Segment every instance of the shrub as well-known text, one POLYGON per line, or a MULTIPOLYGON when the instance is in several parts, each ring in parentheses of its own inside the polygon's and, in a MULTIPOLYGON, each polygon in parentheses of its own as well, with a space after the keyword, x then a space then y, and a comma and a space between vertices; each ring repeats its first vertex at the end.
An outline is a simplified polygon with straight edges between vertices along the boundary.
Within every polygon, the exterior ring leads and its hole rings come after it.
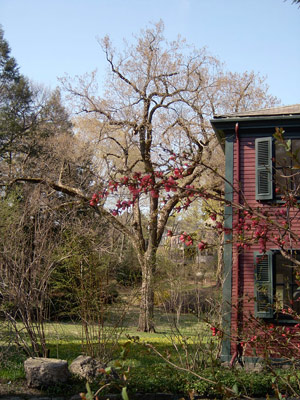
POLYGON ((124 286, 132 286, 141 282, 142 276, 141 270, 136 262, 128 257, 125 257, 121 262, 117 263, 115 268, 116 270, 116 279, 118 283, 124 286))
POLYGON ((130 372, 129 380, 128 389, 130 393, 156 393, 160 392, 169 393, 183 393, 185 388, 186 382, 186 374, 175 370, 172 368, 164 364, 158 364, 148 368, 136 368, 130 372))
POLYGON ((224 392, 223 389, 225 386, 234 390, 237 394, 241 394, 249 396, 264 397, 268 394, 272 395, 274 392, 272 386, 272 379, 273 377, 271 373, 264 372, 260 373, 234 369, 230 370, 221 367, 217 369, 213 369, 209 368, 201 371, 200 375, 217 383, 217 385, 213 385, 203 380, 200 380, 193 376, 190 376, 184 390, 186 392, 193 390, 197 393, 198 396, 217 397, 222 398, 224 392))

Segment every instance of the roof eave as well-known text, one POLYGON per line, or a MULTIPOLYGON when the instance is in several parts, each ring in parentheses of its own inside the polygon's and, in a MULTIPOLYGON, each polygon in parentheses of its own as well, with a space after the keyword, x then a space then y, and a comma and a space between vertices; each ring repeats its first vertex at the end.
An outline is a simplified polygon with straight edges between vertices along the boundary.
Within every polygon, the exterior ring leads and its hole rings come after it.
POLYGON ((233 117, 228 117, 220 115, 220 116, 216 115, 213 119, 210 120, 211 123, 222 121, 223 122, 238 122, 243 121, 247 122, 249 121, 254 122, 252 121, 268 120, 272 121, 277 120, 285 120, 300 119, 300 114, 296 114, 290 115, 292 114, 286 115, 284 115, 280 114, 282 115, 262 116, 243 116, 237 117, 239 116, 233 117))
POLYGON ((266 116, 232 117, 216 116, 210 120, 211 125, 224 152, 225 150, 225 132, 232 132, 234 128, 236 123, 241 123, 244 129, 248 127, 249 128, 261 128, 265 129, 269 127, 281 126, 280 122, 285 120, 285 124, 282 124, 282 126, 286 125, 287 120, 290 126, 300 126, 300 114, 295 114, 293 115, 280 115, 266 116), (293 121, 296 122, 294 125, 293 121))

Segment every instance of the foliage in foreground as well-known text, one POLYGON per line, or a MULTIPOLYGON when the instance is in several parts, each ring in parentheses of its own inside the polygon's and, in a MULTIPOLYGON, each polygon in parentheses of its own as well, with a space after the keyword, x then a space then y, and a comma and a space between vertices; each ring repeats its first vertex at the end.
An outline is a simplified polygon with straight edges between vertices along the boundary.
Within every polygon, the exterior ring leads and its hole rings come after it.
POLYGON ((178 371, 174 371, 174 369, 163 364, 158 364, 150 370, 141 368, 132 371, 129 382, 128 388, 130 393, 140 392, 149 393, 165 392, 170 393, 186 393, 193 392, 199 396, 213 397, 222 395, 221 386, 222 385, 232 388, 236 385, 238 392, 251 396, 265 396, 267 393, 272 394, 272 375, 263 373, 262 374, 252 373, 242 370, 230 370, 220 367, 216 369, 210 368, 205 369, 200 373, 207 379, 215 380, 219 383, 219 387, 214 387, 210 384, 183 372, 178 371))
MULTIPOLYGON (((204 378, 217 381, 217 385, 213 385, 184 372, 175 370, 169 366, 163 363, 159 363, 150 368, 146 367, 133 368, 129 374, 126 388, 130 398, 134 398, 135 393, 166 393, 181 394, 188 398, 193 396, 199 398, 218 398, 233 397, 223 388, 227 387, 233 390, 237 397, 265 397, 268 395, 273 396, 277 393, 286 394, 291 394, 284 382, 278 381, 275 388, 274 377, 270 372, 264 371, 260 373, 252 372, 242 369, 228 369, 220 366, 217 368, 207 368, 201 371, 201 374, 204 378)), ((102 393, 105 399, 105 393, 121 393, 120 387, 111 385, 109 388, 103 390, 102 393)), ((283 380, 291 375, 291 371, 287 370, 281 373, 283 380)), ((296 389, 296 380, 290 379, 293 388, 296 389)), ((91 389, 95 391, 100 387, 94 384, 91 389)))
MULTIPOLYGON (((181 393, 186 396, 192 394, 203 397, 224 398, 224 387, 230 388, 239 396, 264 397, 268 394, 273 396, 275 392, 275 378, 271 371, 266 370, 260 373, 248 371, 244 369, 227 369, 220 365, 217 360, 214 365, 207 366, 197 371, 204 378, 217 382, 217 386, 201 380, 191 374, 184 371, 175 370, 143 345, 139 343, 128 348, 129 352, 122 357, 122 353, 118 353, 118 359, 112 361, 111 366, 121 365, 126 373, 126 385, 129 398, 134 398, 134 393, 181 393)), ((17 383, 24 379, 24 371, 22 365, 25 358, 24 354, 16 351, 7 359, 5 368, 0 369, 0 381, 17 383)), ((80 343, 71 343, 71 337, 69 342, 61 343, 57 349, 57 357, 62 358, 67 358, 70 362, 80 354, 81 350, 80 343)), ((294 371, 290 370, 276 371, 283 379, 276 379, 277 388, 281 393, 292 394, 284 382, 288 380, 290 385, 297 391, 297 379, 294 371)), ((72 394, 81 392, 85 390, 85 383, 74 379, 66 385, 48 388, 46 393, 53 394, 68 393, 72 394)), ((172 357, 176 356, 172 345, 167 343, 163 335, 156 335, 155 346, 164 354, 168 354, 172 357)), ((117 382, 112 384, 101 392, 101 395, 107 393, 121 393, 120 386, 117 382)), ((102 384, 99 379, 91 385, 91 390, 95 393, 106 379, 104 375, 102 384)), ((54 356, 56 345, 51 343, 52 356, 54 356)), ((120 349, 125 349, 124 344, 120 349)))

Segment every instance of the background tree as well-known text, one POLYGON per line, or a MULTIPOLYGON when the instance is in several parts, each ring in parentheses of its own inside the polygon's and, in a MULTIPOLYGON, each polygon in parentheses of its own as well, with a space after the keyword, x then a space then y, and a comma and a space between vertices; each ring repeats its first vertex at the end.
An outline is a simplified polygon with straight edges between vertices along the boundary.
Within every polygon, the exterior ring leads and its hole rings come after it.
MULTIPOLYGON (((209 168, 217 168, 211 161, 214 155, 213 137, 208 119, 219 110, 235 111, 274 104, 275 99, 267 95, 262 81, 254 74, 228 74, 224 72, 220 63, 203 49, 199 51, 190 47, 180 39, 169 44, 163 37, 163 25, 161 21, 151 29, 144 30, 133 46, 127 46, 123 53, 118 56, 107 37, 101 43, 111 70, 107 83, 107 90, 104 97, 98 97, 95 73, 88 80, 79 79, 76 85, 67 80, 63 81, 65 87, 80 111, 92 116, 99 122, 99 139, 106 162, 105 172, 110 180, 110 193, 120 198, 112 212, 116 217, 125 210, 132 209, 131 226, 123 226, 118 218, 117 225, 131 240, 137 254, 142 273, 142 281, 139 329, 145 331, 153 330, 153 294, 152 285, 158 247, 163 235, 167 221, 172 212, 187 208, 192 199, 192 195, 188 189, 196 185, 199 193, 220 191, 220 183, 208 178, 209 168), (142 227, 142 214, 147 220, 146 227, 142 227), (232 94, 232 87, 236 88, 232 94)), ((95 195, 91 204, 96 207, 100 204, 99 196, 95 195)), ((112 208, 112 196, 108 196, 107 205, 112 208)), ((101 191, 100 197, 106 197, 101 191)))
POLYGON ((10 49, 8 44, 4 37, 4 32, 0 26, 0 151, 1 161, 4 157, 8 163, 11 162, 11 149, 18 139, 24 135, 28 129, 24 116, 29 113, 32 94, 27 80, 19 72, 17 64, 14 58, 10 56, 10 49))
MULTIPOLYGON (((58 213, 53 213, 51 209, 41 208, 40 203, 40 187, 34 189, 27 187, 29 194, 24 189, 9 193, 1 202, 1 209, 0 213, 1 219, 0 230, 1 234, 0 249, 0 284, 1 313, 13 328, 14 334, 14 341, 18 346, 23 348, 28 355, 47 357, 48 353, 44 328, 44 324, 49 318, 50 301, 48 288, 50 277, 57 263, 70 255, 62 255, 59 260, 54 258, 54 252, 61 235, 64 225, 63 219, 58 217, 58 213), (21 331, 25 331, 29 339, 29 344, 21 331), (23 325, 17 325, 20 319, 23 325)), ((64 212, 63 218, 67 217, 64 212)))
POLYGON ((10 50, 1 30, 0 35, 0 171, 1 182, 0 203, 1 216, 0 228, 1 232, 0 241, 0 304, 2 312, 13 331, 14 341, 25 349, 27 354, 48 356, 44 330, 44 322, 54 315, 53 309, 55 297, 53 293, 53 274, 71 254, 71 250, 59 254, 58 249, 59 243, 64 240, 66 230, 76 230, 74 213, 78 219, 88 217, 78 206, 78 201, 70 202, 65 195, 43 186, 32 187, 23 182, 19 182, 12 188, 9 183, 20 175, 34 177, 42 175, 59 183, 62 179, 65 183, 81 188, 91 189, 91 182, 97 183, 91 161, 92 155, 91 146, 74 136, 68 114, 62 103, 59 89, 51 92, 29 82, 19 72, 16 61, 10 56, 10 50), (27 344, 20 331, 19 318, 23 323, 32 347, 27 344))
MULTIPOLYGON (((72 99, 72 105, 87 118, 88 123, 98 130, 97 140, 92 143, 94 152, 90 160, 92 166, 96 155, 100 153, 104 163, 93 166, 89 180, 81 187, 82 182, 68 181, 68 176, 60 172, 54 177, 57 170, 43 171, 40 176, 21 176, 16 180, 44 184, 61 193, 74 196, 93 207, 95 211, 130 240, 136 254, 142 275, 139 329, 145 331, 154 330, 153 315, 153 275, 155 271, 157 250, 163 236, 168 219, 172 213, 187 209, 195 198, 219 197, 222 193, 221 179, 215 179, 221 171, 220 159, 216 150, 216 141, 210 126, 209 119, 214 113, 255 107, 272 106, 277 100, 268 95, 265 86, 255 74, 232 75, 224 72, 221 63, 203 49, 197 50, 187 45, 182 38, 170 43, 163 38, 163 23, 159 22, 151 29, 143 30, 133 46, 126 46, 122 54, 117 55, 107 37, 101 43, 110 67, 107 83, 107 90, 102 98, 98 95, 96 77, 94 73, 89 77, 79 78, 76 83, 66 79, 62 83, 72 99), (94 187, 98 188, 91 199, 87 193, 94 187), (235 87, 235 93, 228 95, 229 85, 235 87)), ((75 131, 80 137, 80 126, 76 125, 75 131)), ((65 162, 61 171, 67 171, 65 162)), ((82 171, 78 165, 75 171, 82 171)), ((186 243, 191 241, 187 236, 186 243)))
MULTIPOLYGON (((4 37, 4 32, 0 26, 0 161, 1 175, 3 179, 11 179, 17 175, 31 175, 41 168, 40 160, 46 151, 48 139, 67 134, 71 135, 71 125, 68 114, 62 103, 60 93, 58 89, 51 92, 42 87, 29 82, 24 76, 20 74, 19 69, 15 60, 10 54, 10 49, 8 44, 4 37)), ((50 168, 53 169, 53 162, 50 168)))

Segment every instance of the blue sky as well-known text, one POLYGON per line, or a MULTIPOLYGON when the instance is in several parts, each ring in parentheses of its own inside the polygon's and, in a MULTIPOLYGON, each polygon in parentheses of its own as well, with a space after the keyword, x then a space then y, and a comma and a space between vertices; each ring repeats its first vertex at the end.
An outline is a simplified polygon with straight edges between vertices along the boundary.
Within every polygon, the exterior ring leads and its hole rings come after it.
POLYGON ((130 42, 133 34, 138 34, 140 30, 150 23, 162 19, 165 24, 165 36, 169 39, 175 39, 178 34, 186 38, 188 42, 199 48, 206 46, 210 52, 226 64, 226 68, 232 72, 255 71, 267 76, 267 82, 270 87, 270 93, 279 97, 284 105, 300 103, 300 8, 289 0, 98 0, 0 0, 0 20, 5 32, 5 36, 20 67, 21 72, 32 80, 54 88, 58 84, 57 77, 67 73, 72 76, 84 74, 97 68, 100 78, 105 76, 106 66, 104 57, 96 38, 109 34, 116 48, 123 47, 123 38, 130 42))

